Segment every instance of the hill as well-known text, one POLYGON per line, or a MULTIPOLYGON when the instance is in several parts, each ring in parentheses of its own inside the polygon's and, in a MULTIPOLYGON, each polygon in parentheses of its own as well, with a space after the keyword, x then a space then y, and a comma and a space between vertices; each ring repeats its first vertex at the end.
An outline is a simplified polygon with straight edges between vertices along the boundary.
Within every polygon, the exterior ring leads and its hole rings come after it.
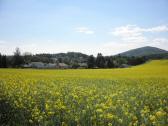
POLYGON ((60 61, 58 62, 64 62, 68 64, 71 62, 72 63, 77 62, 78 63, 83 62, 87 62, 88 55, 78 52, 66 52, 68 53, 64 53, 50 54, 36 54, 36 56, 40 57, 44 57, 52 59, 56 59, 60 61))
POLYGON ((137 57, 146 56, 154 55, 158 55, 162 54, 160 55, 164 54, 164 55, 168 53, 168 51, 158 48, 149 46, 146 46, 144 47, 133 49, 119 54, 122 56, 126 56, 130 57, 133 56, 137 57))

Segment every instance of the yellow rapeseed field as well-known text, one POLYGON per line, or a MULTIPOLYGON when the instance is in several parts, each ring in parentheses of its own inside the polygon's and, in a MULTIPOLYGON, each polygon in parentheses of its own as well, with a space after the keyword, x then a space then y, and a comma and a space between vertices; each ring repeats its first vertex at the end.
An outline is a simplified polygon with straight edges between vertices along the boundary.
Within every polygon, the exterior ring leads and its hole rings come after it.
POLYGON ((88 69, 66 70, 50 70, 28 69, 0 69, 0 125, 19 126, 86 126, 164 126, 168 125, 168 60, 154 60, 142 65, 129 68, 119 69, 88 69))

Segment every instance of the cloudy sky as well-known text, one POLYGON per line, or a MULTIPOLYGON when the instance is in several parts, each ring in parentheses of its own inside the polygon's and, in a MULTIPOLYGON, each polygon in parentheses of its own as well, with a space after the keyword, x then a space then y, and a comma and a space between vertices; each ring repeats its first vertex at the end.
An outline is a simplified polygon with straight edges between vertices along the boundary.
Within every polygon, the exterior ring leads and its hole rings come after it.
POLYGON ((168 50, 168 0, 0 0, 0 52, 3 54, 12 54, 17 46, 20 48, 22 52, 43 53, 54 53, 72 51, 96 55, 99 51, 104 55, 111 55, 131 49, 146 46, 153 46, 168 50))

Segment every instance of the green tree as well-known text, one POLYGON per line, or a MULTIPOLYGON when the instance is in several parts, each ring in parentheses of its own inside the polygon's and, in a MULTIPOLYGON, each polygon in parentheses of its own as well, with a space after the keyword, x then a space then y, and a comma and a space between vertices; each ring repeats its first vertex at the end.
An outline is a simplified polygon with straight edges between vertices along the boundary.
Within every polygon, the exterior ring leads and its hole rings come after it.
POLYGON ((26 52, 23 54, 24 62, 25 63, 27 64, 30 63, 32 58, 32 54, 30 52, 26 52))
POLYGON ((59 57, 58 60, 59 63, 62 63, 63 61, 61 57, 59 57))
POLYGON ((0 52, 0 69, 2 66, 2 57, 0 52))
POLYGON ((1 66, 4 68, 8 67, 7 66, 7 62, 6 55, 3 55, 1 59, 1 66))
POLYGON ((101 53, 98 53, 96 60, 96 66, 100 68, 104 68, 105 66, 105 59, 102 55, 101 53))
POLYGON ((94 68, 95 64, 95 59, 93 55, 90 55, 88 58, 87 62, 88 68, 94 68))
POLYGON ((107 63, 107 68, 114 68, 114 64, 112 58, 108 57, 106 60, 108 61, 106 61, 107 63))
POLYGON ((20 67, 22 63, 23 65, 24 62, 23 57, 21 55, 20 49, 17 47, 14 53, 13 61, 14 63, 13 62, 14 67, 20 67))

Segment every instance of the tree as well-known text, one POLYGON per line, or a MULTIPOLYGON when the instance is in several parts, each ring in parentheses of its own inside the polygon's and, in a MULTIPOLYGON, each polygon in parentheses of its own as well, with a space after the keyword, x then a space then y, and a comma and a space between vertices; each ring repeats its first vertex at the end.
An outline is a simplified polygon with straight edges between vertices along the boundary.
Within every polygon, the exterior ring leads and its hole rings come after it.
POLYGON ((129 62, 130 65, 138 65, 143 63, 147 60, 146 59, 145 57, 133 57, 129 62))
POLYGON ((72 65, 72 68, 76 69, 81 66, 77 63, 75 61, 72 65))
POLYGON ((32 54, 30 52, 26 52, 23 54, 24 62, 25 63, 27 64, 30 63, 32 58, 32 54))
POLYGON ((20 67, 20 65, 24 63, 23 57, 21 55, 20 49, 17 47, 14 53, 13 61, 14 63, 13 62, 14 67, 20 67))
POLYGON ((109 57, 105 60, 107 60, 107 65, 106 63, 107 67, 108 68, 114 68, 114 64, 112 58, 109 57))
POLYGON ((97 67, 102 68, 106 67, 105 66, 105 60, 101 53, 98 53, 96 60, 96 63, 97 67))
POLYGON ((94 68, 95 64, 95 59, 93 55, 90 55, 88 58, 87 62, 88 68, 94 68))
POLYGON ((2 66, 2 57, 0 52, 0 69, 2 66))
POLYGON ((1 65, 4 69, 5 67, 6 69, 7 65, 6 55, 3 55, 1 59, 1 65))
POLYGON ((59 57, 58 60, 59 63, 62 63, 63 61, 61 57, 59 57))

